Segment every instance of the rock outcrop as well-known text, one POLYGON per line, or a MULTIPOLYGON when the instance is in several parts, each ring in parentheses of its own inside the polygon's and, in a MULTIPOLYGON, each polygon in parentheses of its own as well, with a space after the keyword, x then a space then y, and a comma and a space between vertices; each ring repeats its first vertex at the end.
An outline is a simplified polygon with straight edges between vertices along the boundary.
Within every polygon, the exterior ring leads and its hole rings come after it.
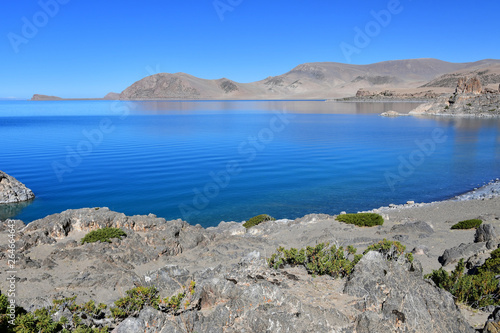
MULTIPOLYGON (((187 331, 206 332, 394 332, 474 332, 461 315, 451 295, 423 280, 417 264, 413 265, 404 260, 389 263, 379 252, 371 252, 361 260, 351 278, 347 281, 323 277, 312 278, 304 269, 290 268, 279 270, 270 269, 256 251, 243 258, 240 263, 228 268, 220 266, 193 275, 197 288, 189 308, 176 316, 169 315, 151 308, 145 308, 136 317, 127 319, 116 328, 116 332, 183 332, 187 331)), ((183 281, 182 274, 179 279, 183 281)))
POLYGON ((16 203, 30 200, 35 197, 34 193, 29 189, 22 183, 17 180, 13 177, 1 171, 0 172, 0 204, 16 203))
POLYGON ((412 264, 406 261, 401 257, 396 261, 388 261, 378 252, 368 252, 355 267, 354 272, 347 282, 345 288, 347 294, 362 298, 355 306, 363 312, 356 317, 355 332, 476 332, 464 321, 450 293, 431 285, 422 279, 418 264, 412 264))
POLYGON ((368 100, 431 100, 436 98, 440 95, 432 90, 424 91, 407 93, 403 93, 391 90, 376 91, 372 92, 361 88, 357 92, 355 97, 351 98, 345 98, 340 100, 363 100, 361 101, 368 100))
POLYGON ((456 87, 455 91, 452 96, 444 95, 437 99, 436 101, 421 105, 414 110, 410 112, 410 115, 423 115, 427 114, 436 115, 475 116, 487 117, 500 115, 500 93, 488 88, 483 89, 481 82, 477 76, 467 79, 463 77, 459 78, 456 87))
POLYGON ((477 94, 475 95, 481 94, 483 90, 481 82, 477 76, 475 76, 467 80, 466 78, 459 78, 457 86, 455 90, 455 94, 477 94))

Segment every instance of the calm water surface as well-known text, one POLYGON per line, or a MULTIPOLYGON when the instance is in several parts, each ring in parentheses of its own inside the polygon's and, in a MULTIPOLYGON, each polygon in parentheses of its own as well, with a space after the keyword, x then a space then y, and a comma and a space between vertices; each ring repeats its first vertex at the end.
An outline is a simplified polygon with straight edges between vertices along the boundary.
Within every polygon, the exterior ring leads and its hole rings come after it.
POLYGON ((209 227, 221 221, 240 221, 264 212, 278 218, 297 218, 309 213, 335 214, 343 211, 354 212, 409 200, 430 201, 449 198, 500 176, 500 119, 484 119, 416 118, 412 117, 386 118, 378 116, 380 112, 391 110, 407 112, 417 105, 413 103, 272 102, 122 102, 100 101, 19 102, 0 102, 0 169, 18 178, 35 192, 37 198, 30 204, 0 206, 0 218, 15 217, 28 222, 66 209, 105 206, 128 215, 152 213, 168 219, 180 218, 209 227))

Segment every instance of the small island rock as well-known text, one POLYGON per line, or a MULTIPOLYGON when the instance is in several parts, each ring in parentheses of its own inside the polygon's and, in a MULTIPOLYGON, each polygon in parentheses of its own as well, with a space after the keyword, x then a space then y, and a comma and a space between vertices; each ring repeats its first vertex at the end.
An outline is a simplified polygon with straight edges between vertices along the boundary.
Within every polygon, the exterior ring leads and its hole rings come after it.
POLYGON ((17 180, 13 177, 1 171, 0 172, 0 204, 14 203, 26 201, 33 199, 35 196, 33 192, 29 189, 22 183, 17 180))

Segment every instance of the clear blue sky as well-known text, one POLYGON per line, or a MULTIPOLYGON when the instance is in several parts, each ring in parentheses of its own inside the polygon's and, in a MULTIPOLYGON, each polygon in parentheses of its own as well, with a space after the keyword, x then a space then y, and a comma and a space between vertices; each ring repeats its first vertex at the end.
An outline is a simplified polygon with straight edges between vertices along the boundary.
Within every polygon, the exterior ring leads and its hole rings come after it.
POLYGON ((225 77, 241 82, 249 82, 284 73, 301 63, 323 61, 346 62, 364 64, 387 60, 413 58, 436 58, 453 62, 466 62, 489 58, 500 58, 499 25, 500 1, 455 1, 401 0, 396 13, 377 27, 369 23, 375 20, 371 13, 386 9, 391 4, 396 5, 395 0, 353 1, 319 0, 182 0, 104 1, 84 0, 24 0, 20 1, 3 1, 0 13, 0 67, 1 71, 0 98, 28 98, 37 93, 67 97, 101 97, 111 91, 120 92, 135 81, 155 72, 185 72, 202 78, 213 79, 225 77), (372 36, 368 43, 358 41, 357 51, 347 59, 340 47, 342 42, 355 47, 356 26, 362 30, 372 27, 372 36), (45 11, 39 3, 52 4, 45 11), (37 23, 36 32, 28 26, 37 23), (56 12, 55 1, 59 4, 56 12))

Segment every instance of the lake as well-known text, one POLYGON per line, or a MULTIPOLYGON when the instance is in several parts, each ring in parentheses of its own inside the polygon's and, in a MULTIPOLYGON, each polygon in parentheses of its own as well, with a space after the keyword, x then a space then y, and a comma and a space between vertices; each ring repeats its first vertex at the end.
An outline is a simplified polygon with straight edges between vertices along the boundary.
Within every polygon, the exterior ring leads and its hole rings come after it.
POLYGON ((392 203, 399 204, 407 201, 426 202, 451 198, 500 176, 500 119, 432 118, 401 117, 397 118, 380 117, 379 113, 389 110, 407 112, 418 105, 414 103, 348 103, 317 101, 161 101, 139 102, 95 101, 60 101, 54 102, 0 101, 0 169, 26 184, 37 196, 34 202, 0 206, 0 218, 14 217, 27 222, 69 209, 88 207, 106 207, 130 215, 152 213, 167 219, 180 218, 205 227, 217 225, 221 221, 242 221, 264 212, 277 218, 296 218, 311 213, 337 214, 342 211, 353 212, 375 208, 392 203))

